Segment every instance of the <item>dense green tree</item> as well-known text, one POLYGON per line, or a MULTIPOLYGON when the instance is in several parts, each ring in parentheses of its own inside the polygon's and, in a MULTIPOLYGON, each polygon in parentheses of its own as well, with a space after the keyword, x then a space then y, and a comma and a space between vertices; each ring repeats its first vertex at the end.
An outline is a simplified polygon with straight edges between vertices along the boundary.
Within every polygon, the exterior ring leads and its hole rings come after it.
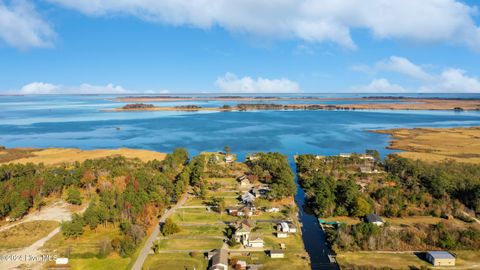
POLYGON ((68 188, 67 192, 67 196, 66 201, 71 204, 80 205, 81 205, 82 201, 81 195, 79 190, 76 188, 72 186, 73 187, 68 188))
POLYGON ((161 228, 161 231, 163 235, 167 236, 173 234, 178 233, 180 230, 179 226, 171 219, 169 218, 167 218, 161 228))

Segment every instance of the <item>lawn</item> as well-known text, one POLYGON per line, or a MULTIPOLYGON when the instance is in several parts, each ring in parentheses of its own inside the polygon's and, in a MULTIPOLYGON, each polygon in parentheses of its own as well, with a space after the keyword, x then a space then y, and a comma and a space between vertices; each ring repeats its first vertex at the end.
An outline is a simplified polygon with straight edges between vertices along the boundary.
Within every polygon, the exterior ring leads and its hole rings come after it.
POLYGON ((222 239, 190 239, 158 239, 160 250, 210 250, 222 247, 223 241, 222 239))
POLYGON ((218 183, 225 187, 225 188, 229 188, 235 190, 236 190, 238 185, 237 181, 233 178, 209 178, 208 177, 207 182, 211 184, 218 183))
POLYGON ((262 237, 265 242, 265 247, 269 249, 279 249, 280 243, 284 243, 286 245, 286 249, 290 251, 304 251, 304 248, 303 241, 300 234, 299 233, 295 234, 291 234, 286 238, 278 238, 272 233, 264 235, 262 237))
MULTIPOLYGON (((431 267, 432 265, 416 256, 414 253, 390 253, 368 252, 342 252, 337 255, 337 260, 341 266, 351 265, 360 266, 374 266, 378 268, 385 267, 393 267, 393 269, 408 269, 412 266, 419 268, 422 266, 426 266, 431 267)), ((471 267, 471 269, 476 269, 480 268, 480 251, 456 251, 454 252, 457 256, 456 266, 462 269, 465 267, 471 267)), ((457 267, 448 267, 451 269, 455 269, 457 267)))
POLYGON ((200 225, 198 226, 181 226, 181 230, 180 232, 175 234, 174 236, 223 236, 223 232, 227 226, 223 225, 200 225))
POLYGON ((308 256, 304 253, 298 253, 286 252, 285 258, 281 259, 272 259, 264 252, 251 252, 251 256, 231 255, 231 259, 245 260, 248 264, 263 264, 262 270, 271 270, 282 269, 286 270, 295 269, 301 270, 306 269, 310 269, 307 259, 301 258, 308 256))
POLYGON ((87 259, 70 259, 71 270, 88 270, 92 269, 99 270, 107 270, 111 269, 120 270, 126 270, 128 265, 131 260, 130 258, 124 258, 117 256, 113 256, 108 258, 102 259, 93 258, 87 259))
POLYGON ((0 242, 0 249, 10 249, 21 248, 29 246, 34 243, 38 240, 46 236, 56 228, 59 226, 59 222, 55 221, 45 221, 31 221, 19 224, 4 231, 0 232, 0 239, 3 239, 0 242))
POLYGON ((361 266, 368 267, 368 266, 380 268, 385 267, 389 267, 395 269, 410 269, 410 266, 414 266, 419 267, 423 265, 426 266, 432 266, 424 261, 420 259, 415 255, 411 253, 386 253, 364 252, 343 252, 337 254, 337 260, 339 264, 343 267, 348 265, 361 266))
POLYGON ((205 224, 214 223, 218 223, 222 221, 231 221, 235 220, 235 217, 227 215, 226 213, 222 214, 212 211, 207 211, 206 208, 180 208, 172 215, 172 219, 176 222, 182 223, 182 222, 205 223, 205 224))
POLYGON ((466 250, 468 251, 453 251, 456 255, 457 256, 457 260, 456 265, 459 266, 468 266, 477 265, 477 268, 480 269, 480 251, 466 250))
POLYGON ((344 223, 349 225, 353 225, 357 224, 361 222, 361 219, 352 217, 342 216, 334 216, 336 217, 320 218, 323 220, 329 222, 339 222, 344 223))
POLYGON ((208 265, 208 261, 203 258, 203 254, 197 254, 192 256, 188 253, 161 253, 159 254, 153 254, 148 256, 143 266, 143 270, 170 270, 201 269, 207 269, 208 265))

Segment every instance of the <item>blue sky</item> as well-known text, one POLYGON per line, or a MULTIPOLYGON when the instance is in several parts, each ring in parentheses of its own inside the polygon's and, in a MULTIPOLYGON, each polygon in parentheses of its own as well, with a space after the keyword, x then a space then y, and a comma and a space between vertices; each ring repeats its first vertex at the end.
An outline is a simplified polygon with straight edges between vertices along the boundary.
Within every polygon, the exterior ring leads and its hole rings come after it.
POLYGON ((0 93, 118 93, 129 92, 144 93, 243 92, 247 93, 302 92, 480 92, 480 34, 478 1, 430 0, 387 1, 275 0, 266 4, 251 0, 175 0, 148 1, 144 0, 83 0, 8 1, 0 0, 0 93))

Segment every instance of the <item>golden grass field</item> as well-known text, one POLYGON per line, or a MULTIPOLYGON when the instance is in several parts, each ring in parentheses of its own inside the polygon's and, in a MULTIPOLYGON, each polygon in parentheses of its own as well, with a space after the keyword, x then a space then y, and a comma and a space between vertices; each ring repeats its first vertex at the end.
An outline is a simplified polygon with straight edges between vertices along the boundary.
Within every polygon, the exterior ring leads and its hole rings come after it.
POLYGON ((88 159, 96 159, 119 155, 129 158, 138 158, 143 161, 150 161, 155 159, 162 160, 165 158, 166 154, 147 150, 122 148, 118 149, 106 149, 86 150, 82 150, 75 148, 58 148, 36 149, 12 149, 0 150, 0 163, 19 163, 24 164, 29 162, 34 163, 43 163, 47 165, 51 165, 65 163, 82 162, 88 159))
MULTIPOLYGON (((379 269, 383 267, 395 269, 412 269, 412 267, 416 267, 418 269, 423 266, 427 267, 431 267, 432 265, 416 256, 416 255, 410 252, 401 252, 397 253, 393 252, 359 251, 355 252, 342 252, 337 255, 337 260, 341 266, 345 267, 347 265, 359 267, 359 266, 368 267, 376 267, 379 269)), ((448 267, 448 269, 480 269, 480 251, 455 251, 457 258, 455 267, 448 267)), ((447 269, 445 268, 438 268, 441 269, 447 269)))
POLYGON ((0 242, 0 250, 4 249, 8 249, 23 248, 29 246, 38 240, 46 236, 51 232, 57 227, 59 226, 59 222, 55 221, 40 220, 36 221, 31 221, 19 224, 6 230, 0 232, 0 239, 3 239, 0 242))
POLYGON ((440 161, 446 159, 452 159, 460 162, 473 163, 480 163, 480 127, 471 127, 467 128, 426 128, 404 129, 380 130, 375 132, 392 135, 393 139, 388 149, 402 150, 406 152, 399 153, 400 156, 413 159, 418 159, 426 161, 440 161))

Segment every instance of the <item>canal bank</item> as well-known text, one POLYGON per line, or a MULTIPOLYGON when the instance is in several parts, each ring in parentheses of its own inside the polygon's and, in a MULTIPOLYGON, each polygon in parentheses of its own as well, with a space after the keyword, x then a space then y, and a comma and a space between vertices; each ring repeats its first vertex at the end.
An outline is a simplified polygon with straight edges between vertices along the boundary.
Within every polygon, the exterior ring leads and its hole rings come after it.
POLYGON ((326 236, 324 232, 321 228, 317 218, 312 212, 308 211, 306 204, 306 198, 305 193, 299 184, 297 175, 295 162, 291 160, 290 164, 293 172, 295 172, 295 180, 297 187, 297 193, 295 197, 295 201, 299 209, 299 218, 302 225, 302 236, 306 251, 309 255, 311 263, 311 270, 338 270, 341 268, 335 263, 330 263, 329 255, 331 254, 330 250, 326 242, 326 236))

